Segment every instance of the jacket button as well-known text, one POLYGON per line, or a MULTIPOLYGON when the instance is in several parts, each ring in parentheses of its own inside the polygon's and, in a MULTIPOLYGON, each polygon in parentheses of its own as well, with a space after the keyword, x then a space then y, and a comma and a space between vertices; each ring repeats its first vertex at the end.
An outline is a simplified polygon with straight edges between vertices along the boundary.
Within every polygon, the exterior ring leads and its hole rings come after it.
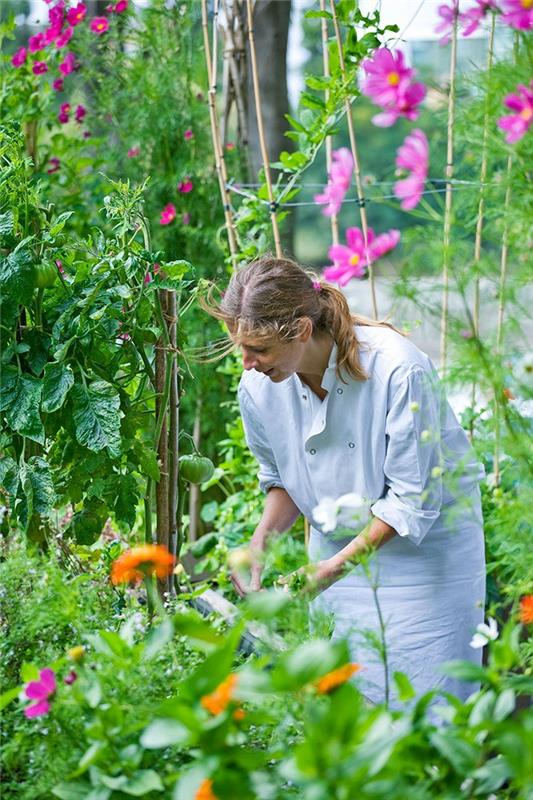
POLYGON ((309 451, 311 455, 315 455, 316 453, 316 449, 310 449, 310 451, 309 451))
POLYGON ((349 442, 348 445, 350 448, 354 448, 355 447, 355 443, 353 442, 349 442))
POLYGON ((341 388, 337 388, 337 394, 343 394, 343 389, 341 388))

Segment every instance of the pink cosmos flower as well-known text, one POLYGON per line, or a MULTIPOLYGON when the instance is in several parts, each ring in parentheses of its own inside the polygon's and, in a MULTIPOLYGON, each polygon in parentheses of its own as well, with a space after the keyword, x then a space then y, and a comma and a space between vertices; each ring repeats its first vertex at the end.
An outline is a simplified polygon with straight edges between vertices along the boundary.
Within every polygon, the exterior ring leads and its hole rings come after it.
POLYGON ((114 13, 123 13, 128 7, 128 0, 118 0, 114 7, 114 13))
POLYGON ((410 175, 396 183, 394 187, 394 193, 401 201, 401 208, 408 211, 417 205, 422 195, 428 171, 429 153, 429 147, 427 137, 421 129, 414 129, 405 139, 397 152, 396 163, 397 167, 409 171, 410 175))
POLYGON ((46 170, 48 174, 52 174, 55 173, 60 170, 60 159, 56 157, 51 157, 49 160, 50 168, 46 170))
POLYGON ((434 30, 435 33, 442 34, 440 41, 441 46, 449 43, 452 37, 454 25, 459 13, 458 0, 452 0, 450 5, 443 4, 438 6, 437 12, 441 20, 434 30))
POLYGON ((131 148, 127 151, 127 155, 130 159, 131 158, 137 157, 140 153, 140 147, 136 146, 131 148))
POLYGON ((395 105, 386 108, 382 113, 375 115, 372 119, 373 124, 379 127, 389 127, 393 125, 399 117, 404 117, 410 120, 416 120, 419 114, 418 107, 425 97, 426 91, 424 84, 420 83, 412 83, 400 88, 397 97, 395 105))
POLYGON ((75 6, 71 7, 67 12, 67 21, 71 26, 75 26, 82 22, 86 15, 87 11, 86 5, 82 1, 75 6))
POLYGON ((469 36, 477 30, 487 13, 492 9, 497 9, 495 0, 474 0, 476 5, 464 12, 459 14, 460 23, 465 26, 461 34, 465 37, 469 36))
POLYGON ((504 101, 506 106, 516 113, 499 118, 497 123, 500 128, 508 132, 505 138, 507 143, 511 144, 521 139, 525 134, 533 122, 533 79, 528 87, 521 84, 517 85, 518 94, 508 94, 504 101))
POLYGON ((68 103, 63 103, 60 107, 60 111, 58 115, 58 119, 61 124, 64 124, 68 123, 71 109, 71 105, 68 103))
POLYGON ((533 27, 533 5, 530 0, 502 0, 501 4, 502 16, 502 21, 513 28, 521 30, 531 30, 533 27))
POLYGON ((90 26, 90 30, 97 35, 101 35, 107 31, 109 27, 109 20, 104 17, 94 17, 91 21, 90 26))
MULTIPOLYGON (((324 278, 329 281, 337 282, 341 286, 346 285, 351 279, 362 277, 369 260, 365 253, 363 232, 358 228, 354 227, 346 229, 346 239, 347 245, 332 245, 328 251, 328 255, 334 261, 333 265, 324 269, 324 278)), ((377 260, 397 245, 400 238, 399 230, 392 229, 385 233, 375 236, 373 229, 368 228, 368 255, 371 261, 377 260)))
POLYGON ((176 217, 176 208, 172 203, 168 203, 161 212, 160 221, 160 225, 167 225, 171 223, 176 217))
POLYGON ((144 279, 144 283, 145 285, 150 283, 154 280, 153 279, 151 272, 148 271, 145 275, 144 279))
POLYGON ((86 116, 87 112, 86 108, 82 105, 77 105, 76 109, 75 110, 75 119, 77 123, 81 123, 85 116, 86 116))
POLYGON ((46 47, 44 33, 40 32, 29 37, 28 44, 28 48, 31 53, 38 52, 46 47))
POLYGON ((78 677, 76 672, 72 669, 65 677, 63 682, 67 685, 71 685, 76 681, 78 677))
POLYGON ((374 53, 372 57, 363 61, 362 66, 367 76, 362 85, 362 92, 376 104, 384 107, 395 104, 399 86, 408 84, 415 71, 405 65, 403 52, 397 50, 393 53, 387 48, 379 48, 374 53))
POLYGON ((62 265, 62 261, 58 259, 56 259, 55 262, 56 265, 59 273, 64 275, 65 271, 62 265))
POLYGON ((60 1, 54 6, 49 9, 48 16, 50 24, 53 28, 59 28, 60 31, 63 25, 64 17, 64 2, 60 1))
POLYGON ((338 213, 351 182, 354 165, 353 158, 351 152, 348 148, 342 148, 332 152, 332 163, 328 177, 328 183, 323 192, 314 196, 314 201, 318 204, 327 204, 322 213, 326 216, 332 216, 338 213))
POLYGON ((46 73, 48 70, 48 66, 46 62, 40 61, 38 61, 34 63, 32 68, 32 72, 37 75, 46 73))
POLYGON ((21 66, 26 62, 27 56, 27 51, 25 47, 20 47, 15 53, 12 57, 11 62, 13 66, 17 68, 21 66))
POLYGON ((32 718, 44 715, 48 713, 50 709, 50 704, 48 699, 56 692, 56 685, 55 674, 53 670, 49 668, 45 668, 39 672, 39 681, 33 681, 28 683, 25 687, 24 692, 27 698, 32 700, 36 700, 37 702, 24 708, 24 713, 27 718, 32 718))
POLYGON ((61 34, 62 24, 56 26, 52 26, 46 29, 44 33, 45 46, 47 46, 54 42, 61 34))
POLYGON ((56 48, 60 49, 66 46, 70 41, 72 37, 74 29, 71 25, 65 29, 65 31, 58 36, 55 40, 56 48))
POLYGON ((182 221, 183 225, 189 225, 191 220, 191 218, 190 213, 186 212, 182 214, 182 221))
POLYGON ((190 178, 186 177, 182 181, 178 182, 177 191, 184 194, 189 193, 193 190, 193 184, 190 178))
POLYGON ((192 140, 194 138, 194 134, 192 130, 190 129, 188 129, 184 132, 183 137, 186 141, 192 140))
POLYGON ((73 72, 77 67, 75 57, 73 53, 70 52, 65 55, 64 61, 60 63, 58 67, 60 72, 65 76, 73 72))
POLYGON ((58 78, 53 81, 53 82, 52 86, 55 91, 60 92, 64 90, 64 79, 62 78, 58 78))

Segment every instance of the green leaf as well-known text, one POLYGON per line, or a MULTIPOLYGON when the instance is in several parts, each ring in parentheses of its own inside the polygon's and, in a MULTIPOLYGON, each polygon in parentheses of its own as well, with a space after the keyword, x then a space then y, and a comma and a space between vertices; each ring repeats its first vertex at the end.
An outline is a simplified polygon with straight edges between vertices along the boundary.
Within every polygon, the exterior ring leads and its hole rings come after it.
POLYGON ((44 445, 45 433, 39 414, 39 410, 42 388, 42 382, 32 376, 20 374, 14 366, 7 366, 3 371, 0 392, 0 411, 5 411, 7 421, 11 428, 22 435, 44 445))
POLYGON ((169 278, 180 280, 190 270, 192 270, 192 265, 187 260, 177 260, 169 262, 161 264, 161 269, 169 278))
POLYGON ((10 495, 15 496, 17 492, 19 483, 18 466, 14 459, 8 456, 6 456, 0 460, 0 486, 6 489, 6 490, 10 495))
POLYGON ((516 703, 516 699, 515 692, 510 688, 504 690, 499 696, 494 707, 493 716, 494 720, 498 721, 502 721, 514 711, 516 703))
POLYGON ((349 661, 349 657, 346 644, 342 642, 333 644, 329 640, 321 639, 316 639, 305 643, 296 648, 292 653, 283 656, 278 662, 272 673, 273 684, 275 689, 286 690, 296 690, 305 685, 318 679, 336 668, 349 661))
POLYGON ((480 748, 475 746, 469 742, 458 738, 458 732, 453 730, 446 731, 437 731, 429 735, 431 743, 444 758, 450 762, 459 775, 465 775, 475 768, 479 758, 480 752, 480 748))
POLYGON ((32 494, 33 510, 42 515, 49 514, 53 508, 56 500, 56 495, 51 474, 49 465, 45 459, 39 456, 32 456, 25 465, 26 469, 26 476, 31 484, 32 490, 32 494))
POLYGON ((393 677, 397 687, 399 700, 402 702, 406 702, 412 699, 417 695, 411 683, 405 673, 401 672, 394 672, 393 677))
MULTIPOLYGON (((68 782, 65 781, 58 784, 51 790, 53 795, 61 800, 84 800, 93 791, 91 785, 85 782, 78 781, 68 782)), ((112 793, 109 790, 107 797, 112 793)))
POLYGON ((471 682, 486 681, 488 674, 486 669, 482 667, 467 661, 451 661, 443 665, 442 670, 446 674, 457 679, 471 682))
MULTIPOLYGON (((34 266, 32 257, 29 251, 21 249, 8 255, 0 260, 0 296, 3 300, 2 311, 10 320, 14 320, 18 313, 18 305, 28 305, 32 298, 34 286, 34 266)), ((7 324, 7 319, 3 319, 3 323, 7 324)))
POLYGON ((39 681, 39 671, 36 665, 32 663, 23 662, 20 673, 21 679, 23 683, 27 683, 33 681, 39 681))
POLYGON ((27 357, 27 361, 34 375, 39 376, 48 360, 48 352, 50 347, 51 339, 49 335, 35 329, 31 329, 24 334, 24 343, 29 345, 27 357))
POLYGON ((136 509, 139 497, 138 492, 138 486, 136 478, 132 474, 119 475, 119 482, 118 493, 115 500, 114 509, 117 520, 123 522, 131 528, 134 525, 136 517, 136 509))
POLYGON ((65 225, 68 220, 74 213, 73 211, 69 211, 63 213, 59 215, 55 221, 53 226, 49 229, 49 234, 52 238, 62 231, 65 225))
POLYGON ((222 636, 214 630, 212 626, 197 612, 191 609, 190 611, 180 613, 173 616, 173 621, 175 632, 194 640, 197 640, 214 644, 221 644, 223 640, 222 636))
POLYGON ((332 81, 331 77, 327 76, 316 76, 310 75, 305 78, 306 85, 310 88, 316 90, 324 90, 328 89, 331 85, 332 81))
POLYGON ((293 602, 291 597, 286 593, 274 590, 256 592, 247 596, 243 612, 246 617, 256 620, 268 620, 274 618, 289 605, 293 602))
POLYGON ((65 535, 74 538, 79 544, 90 545, 94 543, 100 535, 108 515, 108 510, 106 505, 98 500, 94 500, 82 510, 75 513, 70 523, 65 531, 65 535))
POLYGON ((42 410, 47 413, 52 413, 62 407, 68 393, 74 384, 74 377, 71 366, 58 363, 48 363, 45 368, 43 379, 42 400, 42 410))
POLYGON ((104 381, 94 381, 87 387, 77 385, 73 387, 71 394, 73 403, 73 415, 77 441, 82 445, 97 453, 106 447, 111 457, 118 457, 120 453, 120 398, 114 387, 104 381))
POLYGON ((142 656, 143 660, 150 660, 165 647, 168 643, 172 641, 174 634, 174 627, 171 619, 167 618, 159 625, 151 630, 147 638, 145 648, 142 656))
POLYGON ((494 691, 490 690, 479 695, 475 702, 469 717, 469 726, 476 726, 488 720, 491 720, 493 716, 493 712, 496 700, 496 696, 494 691))
POLYGON ((305 11, 304 17, 305 19, 321 18, 332 19, 332 12, 315 10, 305 11))
POLYGON ((163 791, 164 787, 160 777, 154 770, 139 770, 130 777, 125 775, 113 776, 102 774, 100 776, 100 781, 109 788, 132 796, 141 796, 153 791, 163 791))
POLYGON ((305 133, 307 132, 305 127, 298 121, 294 118, 288 114, 285 114, 285 117, 292 127, 297 131, 301 133, 305 133))
POLYGON ((497 791, 503 784, 507 780, 513 776, 513 771, 504 756, 499 755, 489 760, 485 764, 473 771, 471 776, 476 780, 475 795, 481 795, 485 797, 490 793, 497 791))
POLYGON ((0 710, 2 710, 10 703, 19 696, 21 691, 22 687, 18 686, 10 689, 6 691, 0 695, 0 710))
POLYGON ((160 478, 160 470, 155 450, 149 447, 144 446, 140 442, 136 442, 134 446, 134 451, 139 461, 140 470, 154 481, 158 482, 160 478))
POLYGON ((183 725, 178 721, 174 719, 158 719, 151 722, 141 735, 140 742, 143 747, 147 749, 156 749, 163 748, 174 745, 186 745, 190 738, 191 732, 183 725))
POLYGON ((8 210, 7 212, 0 214, 0 235, 1 237, 12 235, 14 230, 14 215, 12 210, 8 210))

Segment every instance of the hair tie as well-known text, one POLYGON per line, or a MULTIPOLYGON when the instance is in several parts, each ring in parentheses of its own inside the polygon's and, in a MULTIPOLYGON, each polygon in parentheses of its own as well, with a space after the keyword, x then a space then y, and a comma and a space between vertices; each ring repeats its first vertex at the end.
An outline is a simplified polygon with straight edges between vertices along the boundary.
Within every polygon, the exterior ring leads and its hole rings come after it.
POLYGON ((322 286, 319 280, 313 280, 312 285, 314 290, 318 293, 320 293, 322 289, 322 286))

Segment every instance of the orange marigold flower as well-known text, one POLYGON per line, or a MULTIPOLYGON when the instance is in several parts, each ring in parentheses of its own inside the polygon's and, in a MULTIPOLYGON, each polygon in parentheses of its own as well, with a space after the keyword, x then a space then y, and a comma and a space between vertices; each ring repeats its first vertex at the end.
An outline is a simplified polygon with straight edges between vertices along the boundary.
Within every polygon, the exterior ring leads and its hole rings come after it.
POLYGON ((325 694, 330 692, 334 689, 348 681, 351 676, 360 669, 360 665, 353 663, 348 663, 328 673, 314 683, 317 690, 320 694, 325 694))
POLYGON ((165 578, 173 571, 175 559, 164 545, 142 545, 131 549, 120 555, 112 564, 111 579, 113 584, 136 582, 142 580, 145 575, 151 575, 155 573, 158 578, 165 578))
POLYGON ((525 624, 529 624, 533 623, 533 594, 523 596, 520 602, 520 608, 519 617, 521 622, 525 624))
POLYGON ((237 675, 232 673, 211 693, 202 697, 201 702, 202 706, 208 710, 212 715, 218 715, 224 711, 232 699, 233 693, 237 680, 237 675))
POLYGON ((213 784, 212 780, 208 779, 204 779, 204 780, 197 791, 194 797, 194 800, 218 800, 212 789, 213 784))
POLYGON ((234 720, 239 721, 243 720, 244 719, 246 715, 245 711, 241 708, 237 708, 233 713, 232 716, 234 720))

